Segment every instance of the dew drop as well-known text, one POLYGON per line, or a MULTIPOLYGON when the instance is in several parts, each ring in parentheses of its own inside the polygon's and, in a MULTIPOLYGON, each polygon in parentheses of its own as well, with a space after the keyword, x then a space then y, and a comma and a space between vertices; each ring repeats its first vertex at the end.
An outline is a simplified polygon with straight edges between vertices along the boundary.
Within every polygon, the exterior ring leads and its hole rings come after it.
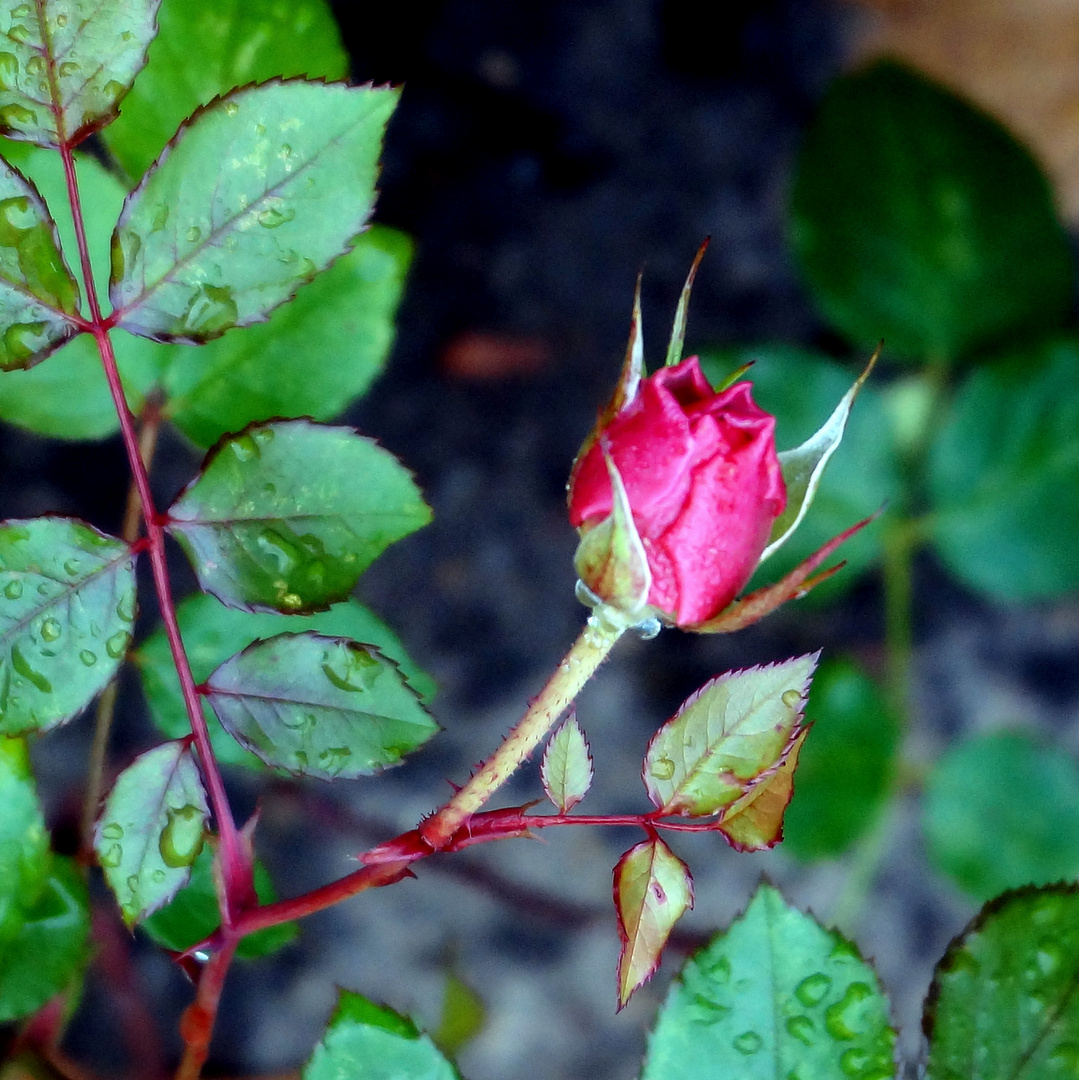
POLYGON ((273 229, 292 221, 295 217, 295 210, 291 208, 280 209, 275 207, 271 207, 259 212, 256 219, 263 228, 273 229))
POLYGON ((190 866, 201 851, 204 839, 205 823, 204 814, 199 807, 190 804, 179 808, 167 810, 167 822, 161 833, 158 846, 161 857, 167 867, 177 868, 190 866))
POLYGON ((287 158, 291 156, 293 151, 290 144, 284 143, 286 144, 282 144, 280 152, 282 157, 287 158))
POLYGON ((825 1013, 825 1025, 829 1033, 837 1040, 852 1040, 863 1030, 863 1003, 873 998, 873 991, 866 983, 856 982, 849 985, 840 1001, 828 1007, 825 1013))
POLYGON ((238 318, 238 310, 231 287, 205 284, 199 287, 193 295, 183 316, 183 324, 186 331, 193 334, 217 335, 234 326, 238 318))
POLYGON ((113 843, 100 854, 99 859, 101 866, 108 868, 114 868, 120 865, 123 854, 121 844, 113 843))
POLYGON ((351 750, 347 747, 330 747, 318 753, 318 764, 325 772, 332 776, 339 774, 351 756, 351 750))
MULTIPOLYGON (((17 43, 26 43, 32 36, 29 27, 22 24, 17 24, 10 27, 7 32, 7 36, 17 43)), ((26 15, 30 14, 27 9, 26 15)))
POLYGON ((291 611, 296 611, 303 606, 303 600, 301 596, 294 592, 284 592, 278 598, 280 606, 291 611))
POLYGON ((296 768, 299 771, 303 771, 307 769, 308 765, 308 759, 307 754, 303 751, 296 751, 293 756, 296 768))
POLYGON ((697 994, 692 999, 690 1007, 690 1013, 693 1021, 700 1024, 708 1025, 720 1022, 731 1012, 731 1008, 714 1001, 703 994, 697 994))
POLYGON ((337 688, 349 692, 360 692, 371 689, 383 669, 377 660, 360 647, 338 650, 344 652, 342 670, 338 670, 329 662, 322 663, 322 670, 328 681, 337 688))
POLYGON ((51 683, 43 674, 32 667, 23 654, 19 645, 11 646, 10 654, 12 669, 32 684, 42 693, 51 693, 53 688, 51 683))
POLYGON ((747 1031, 733 1039, 733 1046, 740 1053, 747 1056, 753 1055, 760 1051, 763 1045, 763 1040, 759 1034, 753 1031, 747 1031))
POLYGON ((97 662, 97 657, 95 653, 88 649, 80 650, 79 657, 84 666, 89 667, 93 666, 97 662))
POLYGON ((12 90, 16 88, 16 82, 19 71, 19 64, 17 58, 9 52, 0 52, 0 89, 7 90, 12 90))
POLYGON ((261 453, 258 446, 250 435, 240 435, 230 441, 229 446, 238 460, 245 463, 259 458, 261 453))
POLYGON ((255 440, 262 445, 266 445, 274 441, 275 437, 275 430, 271 427, 258 427, 252 433, 255 440))
MULTIPOLYGON (((65 13, 61 13, 56 16, 56 25, 61 29, 67 26, 68 22, 68 17, 65 13)), ((129 39, 121 35, 124 40, 129 39)), ((130 34, 130 32, 125 32, 125 34, 130 34)))
POLYGON ((6 584, 4 588, 4 595, 11 600, 17 600, 22 596, 23 588, 21 581, 14 579, 6 584))
POLYGON ((126 88, 123 83, 113 80, 109 80, 102 88, 102 94, 108 99, 113 102, 117 100, 126 92, 126 88))
POLYGON ((130 623, 134 621, 136 610, 136 602, 133 594, 127 594, 119 600, 115 608, 117 616, 123 621, 130 623))
POLYGON ((69 61, 60 64, 58 68, 58 73, 61 78, 69 78, 79 73, 82 67, 76 62, 69 61))
POLYGON ((124 30, 120 35, 121 40, 125 42, 131 41, 135 35, 130 31, 124 30))
POLYGON ((164 883, 167 877, 166 871, 159 868, 152 872, 151 877, 152 882, 159 885, 164 883))
POLYGON ((105 645, 106 651, 111 658, 116 659, 121 659, 126 653, 132 636, 125 631, 119 631, 108 638, 105 645))
POLYGON ((801 695, 796 689, 789 689, 782 694, 781 699, 784 705, 791 709, 795 709, 801 704, 801 695))
POLYGON ((37 592, 42 596, 48 595, 50 590, 48 584, 43 582, 37 586, 37 592))
POLYGON ((276 573, 282 575, 286 575, 300 564, 302 560, 299 548, 273 529, 265 529, 256 536, 256 544, 261 551, 273 559, 276 573))
POLYGON ((18 19, 30 17, 32 10, 29 4, 21 4, 12 9, 10 17, 18 19))
POLYGON ((794 992, 795 996, 801 1004, 807 1007, 813 1007, 819 1004, 826 995, 831 985, 831 978, 823 973, 817 973, 807 977, 799 983, 794 992))
POLYGON ((281 716, 281 722, 288 729, 300 732, 309 731, 315 724, 317 719, 314 714, 310 713, 292 712, 284 712, 281 716))
POLYGON ((26 70, 30 75, 39 76, 45 72, 46 66, 43 57, 35 54, 28 59, 26 63, 26 70))
POLYGON ((840 1068, 847 1077, 861 1077, 870 1062, 870 1055, 866 1050, 859 1048, 851 1048, 843 1052, 840 1058, 840 1068))
POLYGON ((170 209, 168 205, 163 204, 155 207, 151 215, 150 224, 150 232, 152 233, 160 231, 164 229, 168 220, 170 209))
POLYGON ((238 114, 239 108, 235 101, 227 101, 224 105, 225 114, 231 117, 238 114))
POLYGON ((116 822, 110 822, 103 826, 101 834, 103 838, 111 840, 119 840, 123 838, 124 832, 123 826, 116 822))
POLYGON ((201 237, 201 229, 197 226, 192 226, 186 231, 186 240, 192 243, 197 242, 201 237))
POLYGON ((63 566, 65 573, 71 576, 77 576, 80 569, 80 565, 77 559, 70 559, 65 562, 63 566))
POLYGON ((131 875, 126 879, 126 884, 133 901, 135 901, 139 894, 139 879, 137 875, 131 875))
POLYGON ((725 955, 721 954, 711 963, 706 965, 702 965, 702 971, 714 982, 719 985, 724 985, 730 982, 731 974, 731 964, 729 958, 725 955))
POLYGON ((256 123, 254 126, 254 132, 257 137, 261 137, 265 135, 266 129, 264 125, 260 123, 256 123))
POLYGON ((803 1015, 796 1015, 787 1019, 785 1026, 788 1033, 807 1047, 814 1045, 817 1039, 815 1024, 810 1017, 803 1015))
POLYGON ((663 756, 656 759, 651 765, 650 770, 651 776, 655 779, 662 781, 670 780, 674 776, 676 769, 674 761, 670 757, 663 756))
MULTIPOLYGON (((27 360, 35 354, 46 342, 46 332, 48 328, 46 322, 34 322, 32 323, 15 323, 9 326, 3 335, 3 351, 11 362, 19 362, 27 360)), ((0 109, 0 119, 4 114, 7 109, 0 109)))

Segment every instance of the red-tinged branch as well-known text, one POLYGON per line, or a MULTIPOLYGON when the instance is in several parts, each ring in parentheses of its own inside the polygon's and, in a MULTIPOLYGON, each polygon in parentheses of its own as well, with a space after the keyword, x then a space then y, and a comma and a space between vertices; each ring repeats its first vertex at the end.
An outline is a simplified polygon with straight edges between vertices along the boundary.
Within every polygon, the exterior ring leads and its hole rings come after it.
POLYGON ((239 941, 238 936, 232 935, 211 957, 200 974, 196 999, 185 1010, 180 1023, 180 1033, 185 1045, 183 1057, 174 1080, 198 1080, 203 1066, 208 1056, 215 1021, 225 980, 239 941))
POLYGON ((221 846, 221 863, 226 885, 221 915, 223 926, 231 926, 240 908, 254 897, 251 861, 241 843, 210 742, 209 735, 178 626, 166 560, 163 528, 152 498, 148 474, 143 462, 135 421, 127 404, 109 335, 110 322, 102 317, 92 272, 71 146, 65 144, 60 147, 87 300, 91 315, 90 330, 96 341, 112 399, 119 419, 124 446, 142 509, 152 574, 166 631, 219 833, 221 846))

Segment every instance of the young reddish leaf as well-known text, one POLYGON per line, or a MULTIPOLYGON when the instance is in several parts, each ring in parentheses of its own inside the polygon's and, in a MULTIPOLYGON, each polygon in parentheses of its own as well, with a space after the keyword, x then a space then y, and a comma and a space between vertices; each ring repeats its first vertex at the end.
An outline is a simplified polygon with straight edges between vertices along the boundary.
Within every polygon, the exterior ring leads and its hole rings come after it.
POLYGON ((189 879, 191 867, 202 848, 209 811, 206 796, 193 754, 186 740, 162 744, 140 756, 120 774, 107 799, 95 831, 94 844, 100 866, 120 906, 125 921, 129 927, 168 903, 189 879))
POLYGON ((187 551, 202 588, 232 607, 298 613, 322 609, 347 597, 360 574, 389 544, 427 523, 431 515, 408 471, 389 453, 349 428, 322 426, 303 419, 256 425, 219 443, 206 459, 201 474, 181 494, 169 511, 169 529, 187 551))
POLYGON ((562 813, 566 813, 582 800, 590 787, 593 779, 593 763, 587 741, 577 721, 575 712, 571 711, 569 716, 554 733, 548 743, 541 761, 540 773, 544 788, 550 800, 562 813))
POLYGON ((218 337, 231 327, 265 321, 270 312, 343 253, 367 223, 375 201, 375 188, 383 131, 399 95, 395 89, 297 81, 273 82, 238 90, 197 112, 128 198, 113 237, 110 295, 120 325, 131 332, 154 339, 199 343, 218 337))
POLYGON ((370 646, 310 633, 282 634, 267 641, 258 641, 219 667, 204 685, 206 695, 226 731, 266 763, 293 773, 327 780, 357 778, 396 764, 439 730, 395 664, 370 646))
POLYGON ((801 747, 809 731, 809 727, 799 727, 793 733, 776 766, 753 781, 744 794, 726 809, 720 817, 716 827, 738 851, 755 851, 771 848, 782 839, 783 816, 793 794, 793 777, 801 747))
MULTIPOLYGON (((78 287, 61 254, 56 226, 35 186, 19 172, 0 160, 0 371, 29 368, 43 359, 75 333, 75 328, 69 317, 77 311, 79 296, 78 287)), ((0 51, 0 85, 4 54, 0 51)))
POLYGON ((0 65, 0 133, 43 146, 74 145, 116 116, 118 104, 145 63, 147 49, 156 29, 155 19, 160 0, 38 0, 13 7, 6 4, 0 65))
POLYGON ((750 789, 752 782, 778 764, 799 721, 819 652, 778 663, 727 673, 710 681, 685 702, 675 717, 658 730, 646 752, 643 775, 649 797, 664 814, 710 815, 735 802, 750 789))
POLYGON ((663 841, 657 837, 638 844, 623 855, 614 870, 614 898, 622 947, 617 973, 619 1008, 625 1006, 633 992, 654 974, 671 929, 684 912, 693 906, 692 880, 687 866, 673 854, 663 841))
POLYGON ((77 521, 56 517, 0 523, 0 736, 47 729, 73 718, 110 682, 128 649, 135 612, 134 556, 128 545, 77 521))

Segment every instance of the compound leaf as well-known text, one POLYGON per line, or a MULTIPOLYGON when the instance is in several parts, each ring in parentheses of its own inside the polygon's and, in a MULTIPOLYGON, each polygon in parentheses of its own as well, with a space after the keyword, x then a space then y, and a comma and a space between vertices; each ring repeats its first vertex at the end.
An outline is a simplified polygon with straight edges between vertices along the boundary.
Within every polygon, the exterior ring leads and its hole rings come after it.
POLYGON ((373 206, 382 134, 399 95, 396 90, 298 81, 272 82, 235 91, 198 112, 129 196, 113 236, 110 296, 119 326, 150 339, 200 343, 219 336, 232 327, 264 321, 272 311, 348 249, 350 241, 365 227, 373 206))
POLYGON ((135 612, 134 555, 128 545, 81 523, 60 517, 0 522, 0 735, 50 728, 75 716, 111 681, 128 649, 135 612))
POLYGON ((642 1078, 646 1080, 770 1080, 794 1076, 824 1080, 894 1080, 894 1033, 888 1022, 888 1007, 874 973, 849 942, 789 905, 771 885, 761 885, 744 914, 688 962, 668 994, 651 1037, 642 1078))
POLYGON ((202 588, 232 606, 297 613, 320 609, 345 598, 362 572, 388 545, 426 523, 431 515, 409 473, 392 455, 348 428, 317 425, 303 419, 254 425, 241 434, 223 440, 208 456, 201 472, 169 509, 169 528, 188 553, 202 588))
POLYGON ((9 0, 0 11, 0 132, 42 146, 74 145, 115 116, 119 103, 146 62, 146 52, 156 30, 155 17, 160 0, 39 0, 15 4, 9 0))
POLYGON ((267 641, 258 641, 222 665, 206 680, 204 692, 225 729, 268 765, 299 775, 329 780, 365 776, 395 764, 437 732, 437 725, 429 718, 418 696, 392 663, 370 646, 308 632, 300 634, 282 634, 267 641))
POLYGON ((202 848, 209 810, 199 771, 189 744, 183 741, 166 742, 141 755, 120 774, 109 795, 95 831, 94 845, 103 873, 120 906, 125 921, 130 927, 169 902, 190 877, 191 867, 202 848))

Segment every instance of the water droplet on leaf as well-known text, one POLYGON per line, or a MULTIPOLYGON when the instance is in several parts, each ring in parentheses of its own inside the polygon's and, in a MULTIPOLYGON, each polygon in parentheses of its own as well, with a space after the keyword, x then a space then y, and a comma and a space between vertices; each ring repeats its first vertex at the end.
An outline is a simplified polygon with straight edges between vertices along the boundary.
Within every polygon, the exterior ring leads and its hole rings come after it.
MULTIPOLYGON (((56 16, 56 25, 61 29, 67 26, 68 22, 68 17, 65 13, 61 13, 56 16)), ((131 32, 124 32, 129 35, 131 32)), ((124 40, 128 40, 130 38, 124 38, 124 40)))
POLYGON ((652 764, 650 770, 652 777, 662 781, 669 780, 674 776, 676 769, 674 761, 668 757, 663 757, 656 759, 652 764))
POLYGON ((753 1031, 747 1031, 733 1039, 733 1046, 740 1053, 747 1056, 753 1055, 760 1051, 763 1044, 763 1040, 759 1034, 753 1031))
POLYGON ((111 658, 116 659, 121 659, 126 652, 132 636, 125 631, 119 631, 108 638, 106 642, 106 651, 111 658))
MULTIPOLYGON (((32 37, 30 28, 22 24, 11 25, 7 32, 7 36, 12 40, 19 43, 25 43, 32 37)), ((29 15, 29 10, 26 14, 29 15)))
POLYGON ((792 709, 797 709, 801 702, 801 695, 797 690, 789 689, 782 694, 781 699, 784 705, 792 709))
POLYGON ((118 99, 125 93, 127 89, 123 83, 114 80, 110 80, 102 87, 102 95, 114 103, 118 99))
POLYGON ((302 560, 298 547, 273 529, 264 529, 256 538, 257 545, 262 552, 274 560, 276 574, 286 575, 298 566, 302 560))
POLYGON ((192 226, 186 231, 186 240, 193 243, 198 241, 201 237, 201 229, 197 226, 192 226))
POLYGON ((136 602, 133 594, 128 594, 120 599, 116 606, 116 614, 124 622, 133 622, 136 610, 136 602))
POLYGON ((78 575, 80 568, 79 560, 73 559, 67 559, 64 564, 64 570, 66 574, 73 577, 78 575))
MULTIPOLYGON (((234 326, 238 317, 238 310, 231 287, 205 284, 199 287, 193 295, 183 316, 183 328, 191 334, 216 335, 234 326)), ((188 234, 189 240, 191 235, 192 229, 188 234)))
POLYGON ((787 1019, 785 1026, 788 1033, 793 1037, 807 1046, 813 1046, 816 1041, 816 1028, 811 1018, 804 1015, 796 1015, 787 1019))
POLYGON ((108 868, 114 868, 120 865, 122 858, 122 848, 120 844, 113 843, 100 854, 99 861, 102 866, 108 868))
POLYGON ((802 980, 795 989, 795 996, 805 1007, 813 1007, 819 1004, 826 995, 831 986, 831 978, 823 973, 816 973, 802 980))
POLYGON ((86 649, 80 651, 79 656, 81 662, 87 667, 93 666, 97 660, 96 654, 90 650, 86 649))
POLYGON ((10 655, 13 670, 31 683, 42 693, 52 693, 52 684, 42 673, 33 668, 26 659, 19 646, 15 645, 11 649, 10 655))
POLYGON ((34 76, 42 75, 46 69, 45 60, 39 55, 35 54, 28 59, 26 65, 26 69, 28 73, 34 76))
POLYGON ((7 598, 11 600, 17 600, 22 596, 23 590, 23 584, 18 580, 13 579, 6 584, 4 588, 4 593, 7 598))
POLYGON ((167 867, 176 868, 190 866, 201 851, 204 839, 205 825, 203 812, 198 806, 186 805, 177 809, 168 809, 167 814, 167 821, 159 840, 159 854, 167 867))
POLYGON ((851 1077, 860 1077, 870 1062, 870 1055, 866 1050, 859 1048, 851 1048, 843 1052, 840 1058, 840 1067, 844 1074, 851 1077))
POLYGON ((295 217, 295 210, 291 208, 279 209, 275 207, 271 207, 258 213, 257 218, 258 224, 265 228, 273 229, 292 221, 295 217))
POLYGON ((7 90, 12 90, 16 88, 16 82, 19 71, 19 64, 17 59, 13 54, 6 52, 0 52, 0 89, 7 90))
POLYGON ((237 115, 239 107, 235 101, 227 101, 224 105, 225 114, 231 117, 237 115))
POLYGON ((380 663, 363 649, 357 647, 345 648, 343 659, 322 663, 322 670, 327 679, 336 687, 347 692, 361 692, 372 688, 381 671, 380 663))
POLYGON ((17 103, 13 103, 0 108, 0 124, 9 128, 20 128, 34 124, 38 120, 35 112, 17 103))
MULTIPOLYGON (((35 322, 31 323, 15 323, 8 327, 3 336, 3 350, 7 357, 9 363, 20 363, 29 359, 45 345, 47 326, 45 322, 35 322)), ((4 110, 0 110, 1 116, 4 110)))
POLYGON ((258 446, 250 435, 242 435, 233 439, 229 444, 232 451, 238 460, 245 463, 259 458, 261 454, 258 446))
POLYGON ((59 64, 58 72, 61 78, 69 78, 79 73, 81 68, 78 63, 69 61, 59 64))
POLYGON ((866 983, 856 982, 848 986, 842 998, 825 1011, 825 1026, 832 1037, 838 1040, 852 1040, 863 1032, 863 1003, 873 997, 873 991, 866 983))

